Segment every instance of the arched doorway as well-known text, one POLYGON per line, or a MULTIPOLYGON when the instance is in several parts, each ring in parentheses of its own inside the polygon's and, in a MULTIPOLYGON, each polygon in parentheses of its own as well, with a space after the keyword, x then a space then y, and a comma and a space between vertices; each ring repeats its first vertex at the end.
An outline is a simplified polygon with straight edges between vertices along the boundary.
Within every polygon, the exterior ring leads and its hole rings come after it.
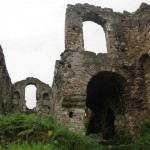
POLYGON ((87 93, 86 106, 91 109, 93 113, 93 117, 90 122, 91 129, 90 127, 89 129, 89 133, 102 133, 104 139, 107 139, 113 137, 115 134, 115 127, 114 123, 115 119, 115 115, 123 113, 124 107, 122 102, 123 88, 125 80, 122 76, 116 73, 107 71, 103 71, 105 72, 101 72, 96 75, 93 76, 90 80, 87 87, 87 93))
POLYGON ((27 85, 25 89, 25 93, 26 107, 29 109, 34 109, 32 108, 36 107, 36 87, 33 85, 27 85))
POLYGON ((84 45, 84 49, 88 51, 92 51, 96 53, 107 53, 106 40, 105 34, 103 28, 99 25, 91 21, 87 21, 83 22, 83 33, 84 45))

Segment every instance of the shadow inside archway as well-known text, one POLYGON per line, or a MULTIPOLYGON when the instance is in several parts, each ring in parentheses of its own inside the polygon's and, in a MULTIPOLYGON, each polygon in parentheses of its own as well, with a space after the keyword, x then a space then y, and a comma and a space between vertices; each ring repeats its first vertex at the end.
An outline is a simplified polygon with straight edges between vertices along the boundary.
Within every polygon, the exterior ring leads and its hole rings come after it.
POLYGON ((115 116, 117 114, 122 113, 124 107, 121 99, 123 94, 123 87, 125 80, 125 78, 118 74, 113 72, 105 71, 103 72, 101 72, 96 75, 93 76, 90 80, 87 87, 87 93, 86 106, 92 110, 93 114, 93 115, 90 121, 89 126, 88 133, 92 133, 96 134, 98 133, 102 133, 104 139, 107 139, 113 137, 115 134, 115 124, 114 126, 115 116))

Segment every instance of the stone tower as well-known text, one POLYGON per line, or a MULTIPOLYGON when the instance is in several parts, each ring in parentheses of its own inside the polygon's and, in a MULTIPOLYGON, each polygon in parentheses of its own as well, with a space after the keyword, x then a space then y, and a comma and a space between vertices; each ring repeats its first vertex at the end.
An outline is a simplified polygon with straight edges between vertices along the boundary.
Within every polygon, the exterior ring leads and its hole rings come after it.
POLYGON ((90 132, 93 133, 97 133, 102 132, 103 137, 109 138, 115 134, 129 133, 135 136, 138 132, 140 122, 144 119, 149 118, 150 114, 150 6, 144 3, 143 2, 136 12, 130 13, 125 11, 121 13, 114 12, 112 9, 97 7, 87 4, 68 5, 66 12, 65 29, 65 50, 61 55, 61 60, 56 61, 53 85, 52 84, 53 111, 54 115, 64 124, 68 124, 72 130, 84 131, 84 107, 85 105, 93 111, 94 117, 91 123, 90 132), (100 53, 98 54, 84 50, 83 27, 83 21, 91 21, 96 23, 102 27, 105 34, 107 46, 107 54, 100 53))

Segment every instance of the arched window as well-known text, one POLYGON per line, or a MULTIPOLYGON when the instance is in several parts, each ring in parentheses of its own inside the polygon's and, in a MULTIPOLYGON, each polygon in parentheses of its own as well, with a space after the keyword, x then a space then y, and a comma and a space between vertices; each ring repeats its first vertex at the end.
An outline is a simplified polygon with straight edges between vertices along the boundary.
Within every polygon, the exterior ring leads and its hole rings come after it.
POLYGON ((43 96, 43 100, 49 100, 49 94, 48 93, 44 93, 43 96))
POLYGON ((17 91, 15 91, 13 95, 13 104, 17 105, 19 102, 20 97, 20 93, 17 91))
POLYGON ((25 92, 25 96, 26 104, 27 108, 32 109, 35 107, 36 107, 36 87, 33 85, 28 85, 27 87, 26 85, 25 92))
POLYGON ((13 99, 19 99, 20 97, 20 95, 18 91, 15 91, 13 97, 13 99))
POLYGON ((84 45, 84 49, 87 51, 92 51, 96 53, 107 53, 106 40, 105 34, 103 28, 99 25, 91 21, 87 21, 83 22, 83 33, 84 45))

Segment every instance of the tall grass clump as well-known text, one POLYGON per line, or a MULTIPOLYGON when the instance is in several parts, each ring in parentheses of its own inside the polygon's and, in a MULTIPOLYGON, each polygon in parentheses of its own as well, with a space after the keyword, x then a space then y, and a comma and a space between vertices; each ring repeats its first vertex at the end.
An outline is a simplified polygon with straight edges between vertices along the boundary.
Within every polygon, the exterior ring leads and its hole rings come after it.
POLYGON ((89 137, 72 132, 67 129, 67 127, 61 126, 51 115, 47 115, 45 114, 42 118, 34 114, 26 115, 28 114, 14 113, 16 114, 2 115, 0 117, 0 144, 3 149, 13 150, 14 149, 16 150, 20 148, 22 150, 35 149, 37 150, 41 148, 47 150, 47 149, 51 150, 101 150, 102 146, 95 140, 89 137))
POLYGON ((46 118, 41 118, 38 116, 34 114, 29 115, 18 113, 14 113, 16 114, 12 114, 1 116, 0 117, 0 139, 1 141, 10 142, 16 140, 23 140, 27 141, 38 140, 44 140, 44 135, 47 136, 50 131, 55 130, 55 128, 57 125, 53 118, 49 116, 45 117, 46 118))

